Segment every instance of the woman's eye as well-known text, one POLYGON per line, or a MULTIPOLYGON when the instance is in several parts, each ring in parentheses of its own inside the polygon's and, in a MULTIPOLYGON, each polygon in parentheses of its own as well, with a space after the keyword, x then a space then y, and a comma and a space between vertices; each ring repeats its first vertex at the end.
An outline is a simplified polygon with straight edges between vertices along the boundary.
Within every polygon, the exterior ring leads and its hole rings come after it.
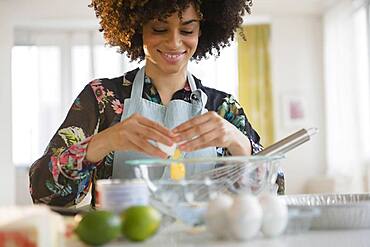
POLYGON ((180 32, 187 35, 192 34, 193 34, 193 31, 190 31, 183 30, 180 32))
POLYGON ((166 29, 154 28, 153 27, 153 31, 157 33, 162 33, 168 31, 166 29))

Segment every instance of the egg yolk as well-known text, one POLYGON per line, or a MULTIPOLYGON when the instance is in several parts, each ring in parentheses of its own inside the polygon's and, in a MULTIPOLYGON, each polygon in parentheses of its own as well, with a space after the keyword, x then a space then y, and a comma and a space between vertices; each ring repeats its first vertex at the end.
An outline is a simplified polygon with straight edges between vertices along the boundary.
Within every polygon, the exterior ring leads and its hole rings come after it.
MULTIPOLYGON (((182 180, 185 176, 186 171, 185 166, 183 163, 179 162, 180 163, 174 162, 172 162, 170 166, 170 178, 177 181, 182 180)), ((182 154, 180 150, 176 148, 173 158, 175 160, 180 159, 182 156, 182 154)))

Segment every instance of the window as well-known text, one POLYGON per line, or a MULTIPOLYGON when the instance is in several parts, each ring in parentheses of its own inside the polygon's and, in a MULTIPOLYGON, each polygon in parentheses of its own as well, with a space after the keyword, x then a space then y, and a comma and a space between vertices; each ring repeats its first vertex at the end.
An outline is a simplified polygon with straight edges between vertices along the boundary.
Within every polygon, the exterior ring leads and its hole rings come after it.
POLYGON ((41 146, 48 142, 48 140, 60 121, 61 117, 60 72, 60 64, 61 52, 58 46, 15 46, 12 51, 12 89, 13 122, 13 160, 15 164, 23 164, 28 163, 36 158, 34 155, 42 153, 41 146))
POLYGON ((105 47, 99 36, 95 36, 90 32, 85 33, 38 31, 17 31, 15 37, 16 43, 12 50, 12 84, 13 148, 13 162, 17 165, 29 165, 41 156, 53 135, 62 122, 74 99, 87 83, 94 78, 119 76, 129 67, 137 66, 133 63, 128 66, 128 61, 112 49, 105 47))
POLYGON ((327 142, 326 146, 327 150, 328 174, 335 176, 339 175, 360 178, 364 169, 370 161, 370 93, 369 70, 369 45, 368 34, 369 28, 368 5, 362 5, 353 10, 353 2, 349 1, 342 1, 329 10, 324 17, 325 44, 325 75, 326 119, 327 125, 326 132, 327 142))
POLYGON ((370 161, 370 94, 369 67, 370 69, 369 60, 369 49, 368 45, 370 44, 368 39, 369 35, 369 29, 370 29, 367 16, 369 7, 362 7, 355 13, 354 18, 355 45, 354 44, 355 50, 356 80, 358 84, 357 90, 358 108, 359 124, 359 128, 362 138, 359 139, 360 154, 364 160, 370 161))

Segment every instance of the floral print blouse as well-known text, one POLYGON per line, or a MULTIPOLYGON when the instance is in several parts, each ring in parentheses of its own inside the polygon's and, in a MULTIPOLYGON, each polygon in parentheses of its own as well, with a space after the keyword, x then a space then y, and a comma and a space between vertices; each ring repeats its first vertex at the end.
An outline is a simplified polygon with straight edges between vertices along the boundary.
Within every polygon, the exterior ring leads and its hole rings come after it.
MULTIPOLYGON (((77 204, 86 196, 92 184, 92 195, 95 196, 95 180, 110 178, 112 174, 113 159, 114 153, 111 153, 98 163, 92 163, 85 159, 88 144, 93 135, 119 122, 124 108, 123 101, 130 97, 133 81, 139 69, 135 69, 118 78, 94 80, 87 85, 78 96, 71 107, 66 118, 51 140, 43 156, 32 164, 29 172, 30 180, 30 192, 34 203, 42 203, 59 206, 69 206, 77 204)), ((215 111, 221 116, 233 124, 249 138, 254 153, 261 151, 260 138, 247 119, 242 108, 236 100, 230 95, 202 85, 199 79, 194 78, 198 88, 204 91, 208 97, 206 108, 210 111, 215 111)), ((159 94, 149 78, 145 77, 144 89, 142 97, 151 101, 161 104, 161 100, 159 94)), ((172 99, 180 99, 190 102, 191 89, 187 83, 184 88, 173 95, 172 99)), ((228 150, 218 147, 217 152, 219 156, 228 155, 228 150)))

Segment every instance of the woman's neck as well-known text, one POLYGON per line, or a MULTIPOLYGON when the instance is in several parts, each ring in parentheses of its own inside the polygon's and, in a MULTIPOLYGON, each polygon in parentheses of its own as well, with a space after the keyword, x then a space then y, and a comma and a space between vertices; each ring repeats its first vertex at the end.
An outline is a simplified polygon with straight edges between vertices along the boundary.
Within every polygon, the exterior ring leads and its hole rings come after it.
POLYGON ((150 63, 146 63, 145 73, 151 80, 161 97, 163 103, 165 104, 164 98, 169 98, 168 102, 174 93, 180 89, 184 88, 187 78, 187 71, 185 66, 183 69, 174 73, 167 73, 150 63))

